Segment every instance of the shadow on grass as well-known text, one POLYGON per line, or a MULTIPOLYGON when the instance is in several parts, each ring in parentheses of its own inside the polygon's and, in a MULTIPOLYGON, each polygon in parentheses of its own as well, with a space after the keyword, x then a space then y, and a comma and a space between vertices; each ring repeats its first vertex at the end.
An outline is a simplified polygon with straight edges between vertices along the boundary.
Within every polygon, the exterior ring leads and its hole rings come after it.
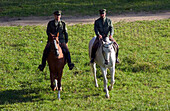
POLYGON ((32 89, 28 89, 16 90, 11 90, 1 91, 0 94, 0 105, 9 104, 19 103, 24 102, 28 102, 39 101, 40 99, 40 96, 38 95, 40 91, 44 90, 48 90, 47 89, 43 89, 36 88, 32 89), (39 99, 37 99, 38 97, 39 99))
MULTIPOLYGON (((97 97, 101 96, 102 92, 100 91, 98 92, 93 93, 85 92, 81 93, 83 94, 76 94, 76 93, 72 95, 68 93, 69 94, 65 94, 65 96, 61 97, 63 100, 76 99, 87 99, 91 97, 97 97)), ((99 88, 99 90, 100 90, 100 89, 99 88)))

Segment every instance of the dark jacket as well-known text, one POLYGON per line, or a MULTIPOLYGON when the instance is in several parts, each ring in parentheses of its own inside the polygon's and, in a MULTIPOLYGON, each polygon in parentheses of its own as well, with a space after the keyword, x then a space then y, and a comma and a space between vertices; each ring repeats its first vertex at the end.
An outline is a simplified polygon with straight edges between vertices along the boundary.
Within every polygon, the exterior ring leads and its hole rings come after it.
POLYGON ((102 35, 102 37, 109 37, 107 36, 112 35, 113 37, 114 30, 112 22, 109 18, 106 17, 104 21, 104 22, 103 24, 103 20, 101 17, 95 21, 94 28, 96 36, 102 35))
POLYGON ((59 33, 59 39, 60 43, 64 43, 63 42, 67 43, 68 41, 68 35, 66 25, 64 21, 59 21, 57 27, 55 24, 55 20, 52 20, 51 22, 50 20, 47 26, 47 32, 46 30, 48 37, 48 41, 49 39, 50 33, 55 34, 53 35, 57 35, 58 31, 59 33))

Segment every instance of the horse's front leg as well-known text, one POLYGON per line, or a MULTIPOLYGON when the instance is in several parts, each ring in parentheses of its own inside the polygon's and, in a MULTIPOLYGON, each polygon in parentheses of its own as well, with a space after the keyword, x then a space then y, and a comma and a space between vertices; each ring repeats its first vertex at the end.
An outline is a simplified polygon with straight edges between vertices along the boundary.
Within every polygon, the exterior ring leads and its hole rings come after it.
POLYGON ((104 91, 106 92, 106 96, 105 94, 106 98, 109 98, 109 92, 107 86, 107 76, 106 78, 107 74, 107 69, 102 67, 101 66, 101 70, 103 74, 104 82, 104 91))
POLYGON ((57 77, 58 85, 58 99, 61 100, 60 95, 60 91, 62 90, 61 85, 61 81, 63 70, 61 70, 58 74, 58 79, 57 77))
POLYGON ((113 86, 115 82, 114 75, 115 77, 115 67, 110 67, 112 68, 109 68, 111 76, 111 85, 107 88, 110 90, 114 89, 113 88, 113 86))
POLYGON ((98 84, 96 74, 96 63, 92 63, 94 64, 91 64, 93 75, 94 75, 95 87, 98 87, 98 84))

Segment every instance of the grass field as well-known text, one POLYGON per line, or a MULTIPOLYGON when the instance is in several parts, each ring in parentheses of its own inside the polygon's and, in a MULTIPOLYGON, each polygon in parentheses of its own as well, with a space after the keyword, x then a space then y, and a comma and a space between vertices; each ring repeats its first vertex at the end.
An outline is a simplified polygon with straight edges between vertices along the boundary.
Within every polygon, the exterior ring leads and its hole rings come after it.
MULTIPOLYGON (((74 110, 166 110, 170 110, 170 95, 169 75, 170 69, 170 46, 169 48, 170 40, 170 19, 166 20, 154 21, 144 21, 128 23, 121 22, 114 24, 115 30, 114 38, 116 39, 120 47, 120 52, 119 57, 121 64, 116 65, 115 84, 113 89, 110 93, 111 99, 105 99, 105 92, 103 92, 103 79, 99 67, 98 70, 98 75, 99 88, 95 88, 93 80, 93 76, 90 70, 88 54, 88 41, 94 36, 93 25, 76 25, 68 27, 69 39, 69 48, 72 56, 72 60, 75 64, 75 68, 71 71, 68 70, 68 66, 65 66, 62 82, 63 91, 61 93, 61 101, 57 101, 57 93, 52 92, 49 86, 50 86, 49 71, 47 66, 44 72, 39 72, 37 68, 41 61, 42 53, 46 43, 47 39, 45 26, 24 26, 4 27, 0 27, 1 32, 0 37, 0 109, 3 110, 74 110)), ((107 78, 111 78, 109 74, 107 78)))
POLYGON ((98 10, 102 8, 106 8, 108 11, 107 15, 119 14, 124 13, 128 13, 147 12, 156 12, 161 11, 170 10, 170 0, 35 0, 0 0, 0 17, 6 16, 10 17, 21 16, 48 16, 53 14, 54 10, 62 10, 64 15, 74 15, 79 16, 79 15, 83 16, 88 15, 98 15, 98 10))

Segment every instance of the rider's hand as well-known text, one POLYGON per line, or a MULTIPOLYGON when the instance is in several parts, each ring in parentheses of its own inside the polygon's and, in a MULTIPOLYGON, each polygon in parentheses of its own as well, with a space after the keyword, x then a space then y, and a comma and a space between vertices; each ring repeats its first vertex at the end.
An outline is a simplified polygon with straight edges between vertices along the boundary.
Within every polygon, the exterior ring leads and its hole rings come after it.
POLYGON ((51 37, 55 37, 55 35, 51 33, 50 32, 51 37))
POLYGON ((109 39, 113 41, 113 42, 117 42, 113 39, 112 35, 109 35, 109 39))
POLYGON ((102 35, 97 36, 100 38, 98 39, 102 39, 102 35))
POLYGON ((112 35, 109 35, 110 40, 112 37, 113 39, 112 35))

